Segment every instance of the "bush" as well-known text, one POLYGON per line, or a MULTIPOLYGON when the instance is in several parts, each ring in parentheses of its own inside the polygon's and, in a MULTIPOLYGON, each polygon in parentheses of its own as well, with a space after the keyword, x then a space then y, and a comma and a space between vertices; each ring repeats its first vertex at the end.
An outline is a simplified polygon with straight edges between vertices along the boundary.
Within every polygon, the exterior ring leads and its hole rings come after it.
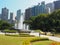
POLYGON ((39 30, 35 30, 35 32, 39 32, 41 34, 45 35, 45 32, 42 31, 38 29, 39 30))
POLYGON ((16 33, 18 31, 16 30, 9 30, 7 29, 3 31, 6 33, 16 33))
POLYGON ((20 33, 19 36, 22 37, 34 37, 34 35, 24 34, 25 33, 20 33))
POLYGON ((0 21, 0 30, 8 29, 12 28, 13 24, 8 23, 7 21, 1 20, 0 21))
POLYGON ((7 36, 18 37, 20 36, 16 34, 13 35, 11 34, 4 34, 7 36))
POLYGON ((20 33, 30 33, 30 31, 20 31, 20 33))
POLYGON ((34 38, 36 39, 32 39, 31 42, 39 41, 50 40, 47 38, 34 38))
POLYGON ((31 35, 23 33, 16 34, 15 32, 15 34, 11 33, 11 34, 6 33, 5 35, 8 36, 20 37, 34 37, 34 35, 31 35))
POLYGON ((48 40, 48 38, 44 38, 36 37, 32 37, 34 38, 30 38, 23 41, 23 45, 29 45, 33 42, 38 41, 42 41, 40 40, 44 41, 42 40, 48 40))

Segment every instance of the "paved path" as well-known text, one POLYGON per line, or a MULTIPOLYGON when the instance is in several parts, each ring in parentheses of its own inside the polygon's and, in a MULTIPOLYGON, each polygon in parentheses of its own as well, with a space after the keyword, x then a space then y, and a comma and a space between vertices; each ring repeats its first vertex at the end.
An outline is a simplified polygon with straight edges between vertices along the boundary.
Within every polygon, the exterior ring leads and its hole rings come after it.
POLYGON ((51 40, 58 42, 60 42, 60 38, 52 36, 40 35, 40 37, 46 37, 50 39, 51 40))
POLYGON ((4 33, 0 31, 0 34, 6 34, 4 33))
MULTIPOLYGON (((49 38, 50 40, 57 41, 57 42, 60 42, 60 38, 57 37, 54 37, 54 36, 46 36, 46 35, 40 35, 40 37, 46 37, 49 38)), ((0 34, 6 34, 1 32, 1 31, 0 34)), ((11 34, 15 34, 15 33, 11 33, 11 34)), ((16 33, 17 35, 18 33, 16 33)), ((10 34, 10 33, 9 33, 10 34)))

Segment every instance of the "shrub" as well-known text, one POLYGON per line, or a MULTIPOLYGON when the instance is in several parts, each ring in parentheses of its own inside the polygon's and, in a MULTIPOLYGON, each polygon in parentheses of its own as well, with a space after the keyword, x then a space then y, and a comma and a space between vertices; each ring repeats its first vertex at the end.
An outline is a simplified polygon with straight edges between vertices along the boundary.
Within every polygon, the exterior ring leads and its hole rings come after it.
POLYGON ((35 38, 30 41, 32 42, 39 41, 50 40, 47 38, 35 38))
POLYGON ((20 33, 19 36, 22 37, 34 37, 34 35, 24 34, 25 33, 20 33))
POLYGON ((32 31, 20 31, 20 33, 30 33, 32 31))
POLYGON ((18 31, 14 30, 9 30, 7 29, 3 31, 6 33, 16 33, 18 31))

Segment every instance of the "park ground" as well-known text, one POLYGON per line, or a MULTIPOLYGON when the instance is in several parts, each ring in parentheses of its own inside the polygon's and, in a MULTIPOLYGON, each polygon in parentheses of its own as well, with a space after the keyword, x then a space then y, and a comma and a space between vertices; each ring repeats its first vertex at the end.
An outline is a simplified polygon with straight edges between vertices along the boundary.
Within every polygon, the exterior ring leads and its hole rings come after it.
POLYGON ((17 37, 11 36, 1 35, 0 33, 0 45, 31 45, 29 44, 34 45, 49 45, 52 41, 47 40, 41 41, 43 40, 39 41, 38 40, 38 44, 37 42, 33 43, 28 42, 33 39, 37 39, 39 37, 17 37), (25 41, 25 42, 24 43, 24 41, 25 41))
MULTIPOLYGON (((44 40, 40 40, 40 37, 23 37, 13 36, 9 36, 0 34, 0 45, 52 45, 53 41, 49 40, 45 40, 44 38, 44 40), (35 41, 29 42, 32 40, 38 40, 34 42, 35 41)), ((58 44, 59 45, 60 45, 60 43, 58 44)), ((43 39, 42 37, 41 39, 43 39)))

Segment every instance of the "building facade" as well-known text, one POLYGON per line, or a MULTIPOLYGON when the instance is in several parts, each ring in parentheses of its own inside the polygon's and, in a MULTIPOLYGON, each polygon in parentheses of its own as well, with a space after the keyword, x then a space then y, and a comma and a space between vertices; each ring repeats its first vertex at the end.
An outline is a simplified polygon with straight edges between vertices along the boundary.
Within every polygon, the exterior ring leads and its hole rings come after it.
POLYGON ((31 10, 33 9, 29 8, 25 10, 25 20, 28 20, 31 16, 32 14, 31 10))
POLYGON ((46 4, 46 13, 52 13, 54 10, 54 3, 50 3, 46 4))
POLYGON ((10 16, 9 23, 14 24, 15 24, 15 21, 13 19, 13 14, 14 13, 10 12, 10 16))
POLYGON ((21 9, 17 10, 17 14, 16 19, 18 21, 20 21, 21 14, 21 10, 19 10, 21 9))
POLYGON ((19 29, 20 20, 21 16, 21 10, 19 10, 21 9, 17 10, 17 14, 15 20, 16 24, 15 22, 15 28, 18 29, 19 29))
POLYGON ((43 13, 46 13, 45 9, 46 11, 45 6, 45 2, 43 2, 45 1, 41 2, 41 6, 39 2, 38 5, 35 6, 27 9, 25 11, 25 20, 27 20, 32 16, 36 16, 43 13))
POLYGON ((0 15, 0 21, 1 19, 1 13, 0 15))
POLYGON ((45 8, 46 10, 45 6, 45 2, 43 0, 43 3, 42 1, 39 9, 39 13, 41 13, 39 14, 46 13, 46 12, 45 8))
POLYGON ((13 13, 11 11, 10 16, 10 20, 13 20, 13 13))
POLYGON ((3 20, 8 21, 8 16, 9 10, 6 8, 2 8, 1 20, 3 20))
POLYGON ((56 1, 54 1, 54 10, 56 10, 60 9, 60 0, 56 1))

